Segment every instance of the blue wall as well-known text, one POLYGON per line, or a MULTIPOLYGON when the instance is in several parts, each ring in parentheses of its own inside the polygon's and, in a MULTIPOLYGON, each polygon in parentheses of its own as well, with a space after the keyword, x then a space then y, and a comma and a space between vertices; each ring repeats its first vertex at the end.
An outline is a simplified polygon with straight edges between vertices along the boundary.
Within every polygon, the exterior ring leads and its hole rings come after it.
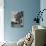
POLYGON ((39 8, 40 10, 40 0, 5 0, 5 4, 3 5, 5 5, 4 14, 5 15, 4 18, 5 22, 4 20, 4 27, 5 25, 4 29, 5 27, 4 31, 5 30, 4 34, 5 36, 5 40, 10 41, 17 41, 21 38, 25 36, 29 31, 31 31, 32 24, 32 20, 35 16, 36 17, 35 11, 36 12, 39 8), (23 8, 24 12, 24 27, 22 28, 12 28, 11 25, 11 12, 14 11, 22 10, 23 8))

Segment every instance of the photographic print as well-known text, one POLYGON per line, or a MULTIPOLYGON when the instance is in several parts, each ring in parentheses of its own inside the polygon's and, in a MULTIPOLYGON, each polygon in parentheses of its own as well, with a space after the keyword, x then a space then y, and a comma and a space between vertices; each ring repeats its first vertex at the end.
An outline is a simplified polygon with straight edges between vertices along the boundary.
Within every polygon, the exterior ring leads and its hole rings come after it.
POLYGON ((12 13, 11 22, 11 27, 23 27, 23 25, 24 21, 23 23, 24 15, 23 11, 17 11, 12 13))

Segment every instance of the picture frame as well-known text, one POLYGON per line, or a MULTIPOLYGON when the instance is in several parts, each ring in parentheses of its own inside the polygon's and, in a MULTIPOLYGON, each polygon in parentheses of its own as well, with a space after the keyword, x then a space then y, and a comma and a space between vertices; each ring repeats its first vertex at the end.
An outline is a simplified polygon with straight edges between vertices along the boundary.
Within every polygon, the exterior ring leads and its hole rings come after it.
POLYGON ((22 11, 16 11, 18 12, 14 12, 12 13, 11 22, 11 27, 23 27, 24 25, 24 12, 22 11))

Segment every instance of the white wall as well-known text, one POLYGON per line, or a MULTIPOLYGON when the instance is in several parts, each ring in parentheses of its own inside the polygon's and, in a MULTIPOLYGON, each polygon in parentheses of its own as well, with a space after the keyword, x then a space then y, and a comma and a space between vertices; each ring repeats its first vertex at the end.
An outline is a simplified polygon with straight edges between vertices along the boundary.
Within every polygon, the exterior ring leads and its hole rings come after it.
MULTIPOLYGON (((44 9, 46 9, 46 0, 40 0, 40 7, 41 11, 44 9)), ((41 25, 46 26, 46 11, 43 12, 43 17, 44 21, 40 23, 41 25)))
MULTIPOLYGON (((46 9, 46 0, 40 0, 40 8, 41 10, 46 9)), ((43 14, 43 17, 44 21, 39 24, 42 25, 46 27, 46 10, 43 14), (45 16, 44 17, 44 15, 45 15, 45 16)), ((46 42, 45 41, 45 43, 46 43, 46 42)))
POLYGON ((4 10, 3 6, 4 6, 3 0, 0 0, 0 42, 3 42, 4 40, 4 10))

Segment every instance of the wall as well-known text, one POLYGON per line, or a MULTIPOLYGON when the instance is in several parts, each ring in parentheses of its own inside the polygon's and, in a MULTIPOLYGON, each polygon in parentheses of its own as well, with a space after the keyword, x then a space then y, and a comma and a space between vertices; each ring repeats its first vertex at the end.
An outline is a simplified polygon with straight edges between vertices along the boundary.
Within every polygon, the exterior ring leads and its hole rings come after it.
MULTIPOLYGON (((46 9, 46 0, 42 0, 40 1, 40 8, 41 10, 46 9)), ((43 22, 40 22, 40 25, 45 26, 46 27, 46 11, 43 14, 42 16, 43 16, 44 21, 43 22)), ((46 41, 46 40, 45 41, 46 41)), ((45 42, 46 43, 46 42, 45 42)))
MULTIPOLYGON (((46 9, 46 0, 41 0, 40 3, 40 7, 41 11, 44 9, 46 9)), ((42 16, 44 20, 43 19, 43 23, 41 20, 40 25, 42 25, 46 27, 46 19, 45 21, 46 17, 46 11, 44 11, 42 16)))
MULTIPOLYGON (((4 40, 4 10, 3 5, 4 7, 3 2, 5 0, 0 0, 0 42, 3 42, 4 40)), ((0 44, 0 46, 1 46, 1 45, 0 44)))
POLYGON ((21 38, 25 36, 30 30, 31 32, 32 25, 32 21, 35 16, 36 18, 36 16, 35 12, 39 11, 40 7, 40 0, 5 0, 4 3, 5 1, 4 5, 5 5, 4 9, 5 7, 4 12, 4 30, 5 40, 10 41, 17 41, 21 38), (24 27, 22 28, 12 28, 11 25, 11 12, 14 11, 22 10, 23 8, 24 12, 24 27))
POLYGON ((4 9, 1 5, 0 10, 0 42, 4 41, 4 9))

